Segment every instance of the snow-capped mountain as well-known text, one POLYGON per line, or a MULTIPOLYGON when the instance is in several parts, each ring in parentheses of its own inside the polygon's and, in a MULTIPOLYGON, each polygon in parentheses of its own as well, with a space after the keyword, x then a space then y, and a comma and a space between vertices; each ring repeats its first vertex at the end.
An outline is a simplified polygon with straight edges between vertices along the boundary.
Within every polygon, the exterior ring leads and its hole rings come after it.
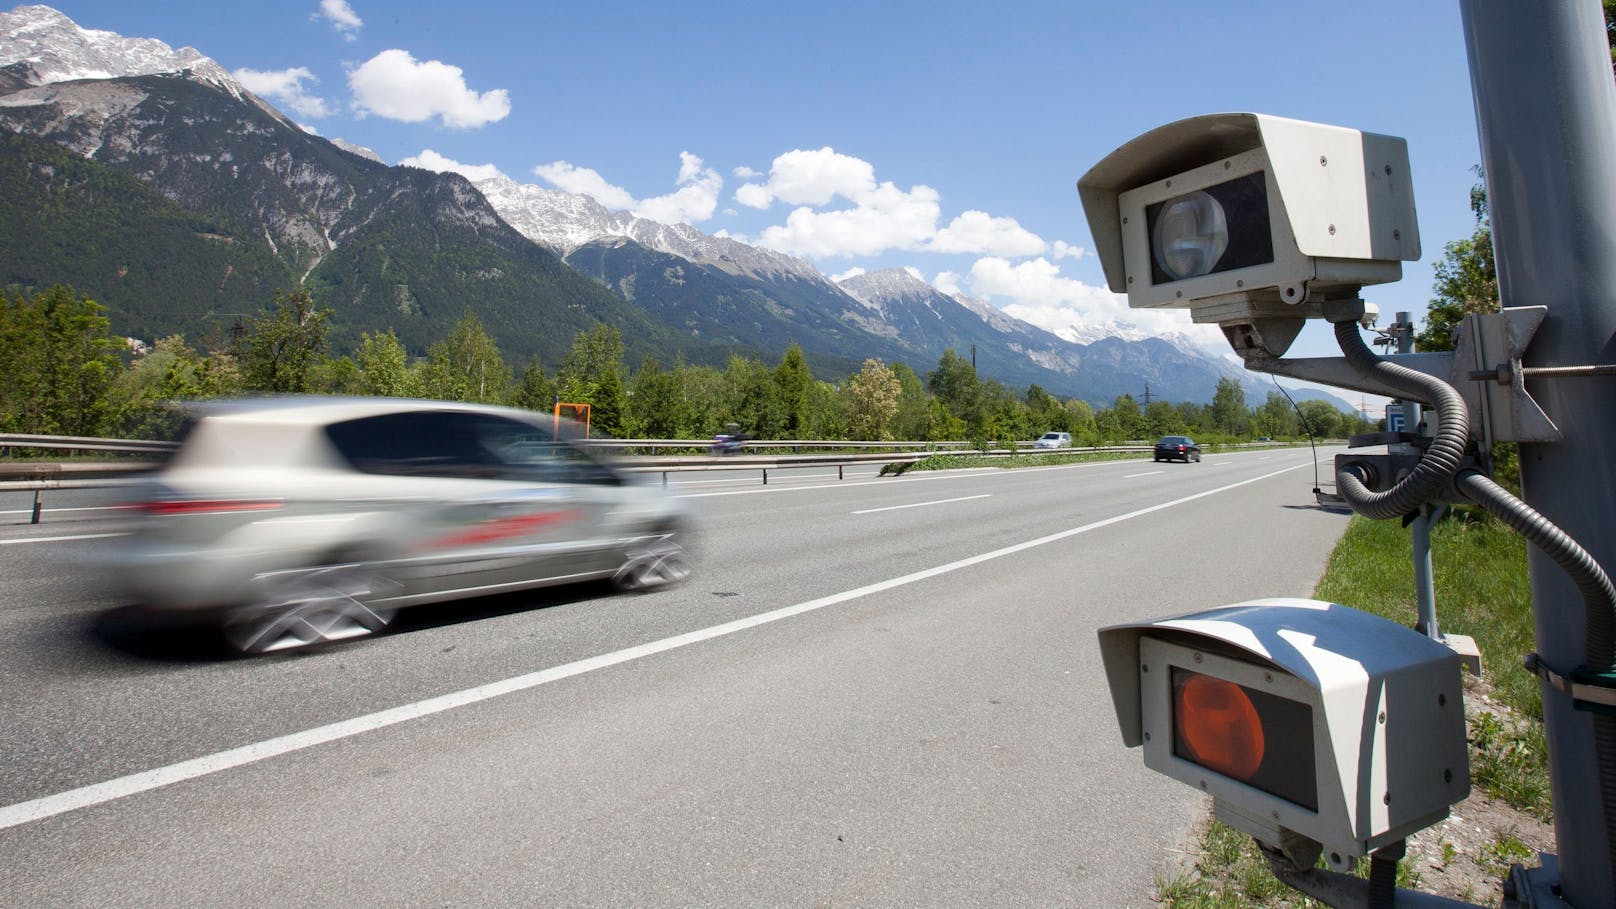
POLYGON ((147 75, 188 73, 191 77, 211 83, 239 99, 248 93, 227 70, 192 47, 175 49, 160 40, 148 38, 127 38, 108 31, 79 28, 72 20, 48 5, 21 6, 0 15, 0 34, 7 38, 0 46, 0 67, 27 66, 32 74, 23 78, 30 84, 41 85, 88 79, 100 80, 147 75))
POLYGON ((720 236, 708 235, 687 224, 670 225, 642 218, 625 211, 610 211, 592 198, 514 181, 501 175, 474 183, 506 221, 533 241, 565 258, 584 245, 611 238, 627 239, 646 247, 735 275, 772 280, 787 277, 813 282, 828 282, 827 278, 808 261, 720 236))

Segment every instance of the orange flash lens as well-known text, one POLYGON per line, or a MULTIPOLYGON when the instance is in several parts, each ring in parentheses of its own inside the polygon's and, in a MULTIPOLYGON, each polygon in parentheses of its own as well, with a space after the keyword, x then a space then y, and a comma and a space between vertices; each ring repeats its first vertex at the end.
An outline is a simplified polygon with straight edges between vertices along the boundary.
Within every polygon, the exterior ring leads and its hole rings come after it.
POLYGON ((1174 719, 1178 741, 1185 747, 1196 762, 1234 779, 1249 780, 1261 766, 1265 750, 1264 734, 1257 710, 1241 685, 1199 674, 1188 674, 1175 689, 1174 719))

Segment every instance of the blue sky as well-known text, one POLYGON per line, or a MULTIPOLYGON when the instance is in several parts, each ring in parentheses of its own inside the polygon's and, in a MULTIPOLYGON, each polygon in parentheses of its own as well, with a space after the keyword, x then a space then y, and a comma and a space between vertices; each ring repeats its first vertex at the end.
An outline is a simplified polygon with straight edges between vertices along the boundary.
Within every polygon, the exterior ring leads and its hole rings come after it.
MULTIPOLYGON (((1480 158, 1457 2, 1081 2, 750 2, 618 3, 470 0, 450 4, 340 0, 222 4, 216 1, 61 0, 53 5, 81 26, 198 48, 318 134, 370 147, 387 163, 428 163, 594 194, 605 202, 805 255, 830 275, 902 265, 942 287, 989 299, 1040 325, 1069 314, 1131 320, 1150 330, 1190 327, 1187 311, 1130 312, 1107 290, 1074 186, 1075 179, 1119 144, 1164 122, 1219 111, 1255 111, 1402 136, 1409 142, 1424 258, 1404 266, 1404 280, 1364 292, 1385 311, 1424 313, 1442 244, 1471 233, 1468 193, 1480 158)), ((1291 353, 1315 357, 1336 353, 1324 326, 1311 326, 1291 353)))

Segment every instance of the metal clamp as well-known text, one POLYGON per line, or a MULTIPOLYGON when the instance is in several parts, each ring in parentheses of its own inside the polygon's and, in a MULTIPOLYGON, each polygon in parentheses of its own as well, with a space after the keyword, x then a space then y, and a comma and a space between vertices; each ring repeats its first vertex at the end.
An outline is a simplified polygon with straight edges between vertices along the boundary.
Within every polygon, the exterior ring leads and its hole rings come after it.
POLYGON ((1582 667, 1573 670, 1569 678, 1549 668, 1537 653, 1530 653, 1523 660, 1526 669, 1541 679, 1551 687, 1570 696, 1575 709, 1616 716, 1616 671, 1597 671, 1582 667))

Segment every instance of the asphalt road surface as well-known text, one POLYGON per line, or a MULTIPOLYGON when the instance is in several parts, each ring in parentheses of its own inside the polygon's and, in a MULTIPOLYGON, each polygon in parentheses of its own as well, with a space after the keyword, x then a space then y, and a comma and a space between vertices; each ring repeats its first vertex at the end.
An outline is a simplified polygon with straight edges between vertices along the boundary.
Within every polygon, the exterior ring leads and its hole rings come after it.
POLYGON ((1311 453, 1289 450, 1208 456, 1201 464, 1130 462, 873 477, 869 471, 793 473, 673 476, 670 488, 700 510, 695 575, 679 589, 632 596, 594 585, 408 610, 388 635, 299 655, 235 659, 205 633, 140 625, 92 565, 120 524, 103 491, 52 495, 42 525, 28 525, 28 496, 0 496, 0 904, 11 906, 1148 906, 1153 882, 1205 810, 1199 795, 1144 770, 1138 752, 1122 748, 1095 642, 1096 627, 1265 597, 1309 595, 1347 518, 1314 505, 1311 453))

